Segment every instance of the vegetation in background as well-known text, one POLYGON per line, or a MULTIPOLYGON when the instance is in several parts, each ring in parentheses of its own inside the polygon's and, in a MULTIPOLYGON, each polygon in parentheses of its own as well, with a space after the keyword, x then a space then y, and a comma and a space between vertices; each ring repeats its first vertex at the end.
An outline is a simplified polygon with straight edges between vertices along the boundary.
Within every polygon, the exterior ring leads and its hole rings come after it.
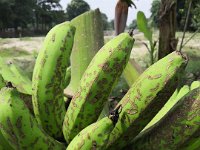
POLYGON ((160 7, 160 0, 153 0, 151 10, 150 9, 151 13, 151 18, 150 16, 151 21, 151 25, 154 27, 158 27, 159 19, 158 18, 158 14, 160 7))
MULTIPOLYGON (((189 21, 188 30, 191 31, 196 31, 200 26, 199 21, 200 23, 200 1, 198 0, 193 0, 193 3, 191 12, 189 21)), ((177 29, 179 30, 183 30, 184 26, 185 19, 188 7, 189 0, 178 0, 177 3, 177 7, 176 11, 177 17, 177 29)), ((159 23, 159 19, 158 15, 160 7, 161 0, 155 0, 152 2, 151 13, 152 13, 150 19, 151 17, 152 24, 154 27, 158 27, 159 23)))
POLYGON ((139 11, 137 15, 137 24, 138 28, 140 31, 141 32, 142 32, 147 40, 148 40, 149 44, 149 45, 145 43, 144 43, 146 47, 147 48, 150 55, 150 65, 154 64, 156 60, 156 46, 157 42, 153 40, 153 33, 149 27, 148 25, 148 21, 145 16, 143 12, 139 11))
POLYGON ((105 13, 101 13, 102 21, 104 31, 105 30, 114 30, 114 20, 108 21, 108 18, 106 14, 105 13))
POLYGON ((67 5, 66 12, 67 20, 71 20, 76 17, 85 12, 90 10, 90 7, 88 3, 83 0, 73 0, 70 2, 71 3, 67 5))

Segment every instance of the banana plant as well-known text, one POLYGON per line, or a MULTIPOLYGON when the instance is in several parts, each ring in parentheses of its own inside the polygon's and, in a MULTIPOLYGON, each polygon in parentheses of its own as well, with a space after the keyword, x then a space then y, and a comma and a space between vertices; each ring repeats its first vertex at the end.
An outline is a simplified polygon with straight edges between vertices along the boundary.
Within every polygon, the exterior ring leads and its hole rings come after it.
POLYGON ((147 19, 143 12, 139 11, 137 14, 137 26, 140 32, 142 32, 147 40, 149 41, 149 45, 145 43, 143 43, 147 48, 150 55, 150 63, 151 63, 150 65, 154 64, 156 59, 155 54, 156 56, 156 51, 155 51, 157 43, 157 41, 154 41, 153 38, 153 33, 151 29, 149 28, 147 19))

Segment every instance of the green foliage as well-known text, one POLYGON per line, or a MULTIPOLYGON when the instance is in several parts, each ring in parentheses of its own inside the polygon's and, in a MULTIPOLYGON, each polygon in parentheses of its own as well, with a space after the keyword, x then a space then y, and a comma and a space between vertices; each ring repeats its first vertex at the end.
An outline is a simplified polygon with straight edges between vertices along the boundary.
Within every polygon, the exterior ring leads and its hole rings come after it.
POLYGON ((135 29, 137 26, 137 20, 134 19, 131 23, 128 28, 131 29, 135 29))
POLYGON ((32 27, 33 29, 40 30, 47 30, 53 26, 54 25, 64 21, 65 19, 65 14, 60 4, 59 3, 60 0, 22 0, 24 1, 18 0, 0 0, 0 30, 4 30, 8 28, 15 28, 15 30, 18 30, 20 26, 23 29, 32 27))
POLYGON ((158 21, 159 23, 158 14, 160 7, 160 2, 161 4, 160 0, 155 0, 152 2, 152 6, 150 12, 151 10, 151 17, 150 17, 152 21, 152 26, 154 27, 158 27, 158 21))
POLYGON ((104 30, 114 30, 114 20, 108 21, 108 18, 106 14, 105 13, 101 13, 101 15, 103 27, 104 30))
POLYGON ((85 12, 90 10, 90 7, 88 3, 83 0, 72 0, 70 4, 67 5, 66 11, 67 19, 70 20, 71 20, 76 17, 85 12))
POLYGON ((138 28, 142 33, 143 31, 144 35, 147 39, 147 41, 148 39, 151 44, 152 42, 152 32, 148 25, 148 21, 147 21, 146 17, 143 12, 139 11, 137 15, 137 22, 138 28))
POLYGON ((192 22, 192 26, 196 29, 200 28, 200 13, 199 15, 200 9, 200 3, 196 5, 196 8, 192 11, 193 13, 192 22))
MULTIPOLYGON (((197 30, 200 26, 200 7, 200 1, 198 0, 193 0, 192 7, 188 24, 188 29, 189 31, 193 31, 197 30)), ((185 21, 186 14, 188 9, 189 1, 190 0, 184 0, 186 1, 180 0, 178 0, 177 3, 177 27, 179 30, 183 30, 185 21)), ((151 16, 152 24, 154 27, 158 27, 159 23, 159 10, 161 1, 159 0, 155 0, 152 2, 151 11, 151 16)))
POLYGON ((103 25, 103 29, 106 30, 107 30, 109 26, 108 19, 107 15, 105 13, 101 13, 101 16, 103 25))
POLYGON ((137 26, 140 32, 142 32, 147 40, 149 41, 149 46, 145 43, 144 43, 148 50, 150 54, 151 65, 152 64, 155 62, 155 54, 156 50, 155 52, 156 44, 158 42, 153 41, 153 33, 151 29, 150 29, 148 25, 148 21, 146 17, 143 12, 139 11, 137 15, 137 26))

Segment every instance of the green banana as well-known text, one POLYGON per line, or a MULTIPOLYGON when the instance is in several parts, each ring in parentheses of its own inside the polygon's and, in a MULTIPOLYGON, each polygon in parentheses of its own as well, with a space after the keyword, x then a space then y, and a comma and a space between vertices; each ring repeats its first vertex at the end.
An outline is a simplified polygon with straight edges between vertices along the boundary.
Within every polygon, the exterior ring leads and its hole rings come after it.
POLYGON ((138 79, 132 86, 127 93, 119 103, 118 105, 122 105, 122 112, 119 117, 119 120, 116 125, 109 138, 109 143, 107 147, 109 149, 118 149, 122 148, 128 144, 135 136, 141 132, 141 131, 163 106, 173 93, 176 88, 178 80, 178 77, 183 69, 185 68, 187 60, 179 51, 175 51, 164 58, 160 60, 147 69, 138 79))
POLYGON ((107 117, 105 117, 98 121, 90 125, 82 130, 71 142, 67 148, 67 150, 100 150, 105 149, 105 147, 108 141, 109 136, 115 125, 117 121, 118 120, 120 107, 114 112, 113 112, 107 117))
POLYGON ((19 150, 25 149, 34 150, 45 149, 43 150, 52 149, 62 150, 66 148, 63 144, 56 141, 45 133, 41 127, 42 126, 39 126, 37 122, 30 113, 21 99, 19 93, 13 88, 3 88, 0 92, 0 111, 1 109, 0 118, 0 130, 5 140, 11 145, 12 149, 19 150))
POLYGON ((24 94, 32 95, 32 83, 28 76, 24 74, 24 72, 16 65, 12 62, 11 61, 8 65, 8 66, 13 73, 14 73, 18 80, 19 80, 23 81, 21 82, 25 84, 24 86, 25 86, 27 92, 24 94))
MULTIPOLYGON (((200 134, 200 129, 196 131, 184 144, 181 145, 183 146, 179 147, 183 150, 199 150, 200 148, 200 136, 199 132, 200 134)), ((193 81, 190 88, 192 89, 190 90, 193 90, 199 87, 200 87, 200 81, 193 81)))
POLYGON ((183 86, 180 90, 176 89, 176 90, 167 102, 163 107, 150 122, 143 130, 143 131, 147 129, 155 124, 163 117, 164 117, 171 108, 184 96, 190 91, 190 87, 187 85, 183 86))
POLYGON ((133 44, 135 40, 127 33, 123 33, 108 42, 105 46, 101 48, 95 56, 86 70, 80 82, 80 85, 70 104, 66 114, 63 127, 63 131, 65 138, 68 143, 83 129, 97 120, 110 93, 113 87, 114 82, 118 80, 124 69, 129 59, 133 44))
POLYGON ((23 74, 22 70, 11 62, 11 61, 6 60, 2 58, 0 58, 0 81, 2 76, 3 83, 4 81, 4 86, 8 83, 12 83, 13 86, 17 88, 17 89, 20 93, 20 95, 26 104, 32 114, 33 114, 32 99, 31 101, 32 89, 31 84, 32 84, 29 78, 23 74), (23 98, 24 97, 26 98, 23 98))
POLYGON ((65 77, 64 88, 65 88, 69 85, 71 78, 71 66, 67 68, 65 77))
POLYGON ((42 126, 47 133, 56 139, 60 139, 63 138, 62 127, 64 116, 66 112, 65 108, 63 90, 64 92, 66 70, 70 63, 70 56, 73 44, 74 37, 75 31, 75 27, 68 22, 64 22, 64 23, 57 25, 50 30, 46 37, 42 48, 38 55, 35 66, 33 74, 33 83, 32 81, 33 94, 32 98, 34 110, 35 115, 37 120, 42 126))
POLYGON ((1 74, 3 78, 6 83, 9 82, 11 82, 14 87, 16 87, 19 92, 29 95, 32 95, 32 91, 31 82, 25 75, 24 76, 21 70, 20 72, 20 69, 15 66, 11 61, 6 60, 2 58, 0 58, 0 74, 1 74))
POLYGON ((191 138, 192 135, 197 132, 198 132, 199 135, 200 126, 199 128, 200 117, 199 113, 200 103, 200 87, 191 91, 185 96, 168 112, 166 116, 157 123, 154 127, 150 128, 141 134, 136 138, 132 144, 134 150, 156 150, 160 149, 167 150, 181 149, 180 146, 182 146, 184 142, 191 138))

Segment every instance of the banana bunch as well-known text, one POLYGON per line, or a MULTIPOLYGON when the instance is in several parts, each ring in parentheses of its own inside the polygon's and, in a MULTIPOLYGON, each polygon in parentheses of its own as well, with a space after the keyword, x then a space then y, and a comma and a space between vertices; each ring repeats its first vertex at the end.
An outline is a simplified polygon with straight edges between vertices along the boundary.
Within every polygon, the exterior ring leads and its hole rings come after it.
POLYGON ((80 86, 72 99, 68 109, 65 116, 63 128, 63 132, 66 140, 68 143, 83 129, 97 120, 109 95, 110 94, 114 84, 118 80, 122 73, 130 57, 130 54, 133 46, 134 40, 128 33, 123 33, 118 36, 107 43, 105 46, 101 48, 92 60, 85 72, 80 82, 80 86))
POLYGON ((21 100, 20 95, 17 91, 17 90, 12 87, 4 87, 0 92, 0 111, 1 109, 0 118, 0 144, 4 146, 4 149, 10 150, 15 149, 13 150, 31 149, 29 150, 44 149, 54 149, 61 150, 65 149, 65 145, 56 141, 43 131, 43 129, 39 126, 37 122, 30 113, 24 102, 21 100))
POLYGON ((33 94, 32 99, 34 111, 37 120, 48 134, 57 139, 62 139, 63 137, 62 128, 64 117, 66 111, 65 108, 63 91, 66 86, 65 75, 66 77, 66 70, 68 66, 69 68, 70 62, 70 56, 73 44, 74 37, 75 31, 75 27, 70 24, 70 22, 64 22, 64 23, 57 25, 50 30, 45 39, 43 46, 38 55, 34 69, 32 82, 33 94))
POLYGON ((14 87, 16 87, 18 91, 21 91, 19 92, 27 95, 32 95, 32 91, 31 84, 32 84, 30 80, 27 76, 23 75, 22 71, 10 61, 2 58, 0 56, 0 77, 1 75, 0 79, 2 78, 4 82, 5 83, 10 82, 12 83, 14 87))
POLYGON ((32 82, 31 81, 27 76, 23 74, 22 70, 13 63, 12 61, 1 58, 0 59, 0 89, 6 86, 6 84, 11 83, 12 83, 13 86, 17 88, 17 89, 20 93, 20 95, 23 99, 32 114, 33 114, 32 100, 31 96, 32 94, 32 90, 31 86, 32 82))
POLYGON ((199 125, 200 121, 200 82, 194 81, 190 87, 186 85, 181 88, 178 87, 180 76, 187 63, 187 58, 180 52, 176 51, 163 58, 143 72, 117 105, 106 117, 101 113, 107 102, 112 89, 119 79, 124 69, 127 65, 134 42, 134 40, 131 35, 127 33, 123 33, 113 39, 100 49, 91 62, 85 72, 80 82, 79 87, 72 97, 64 97, 64 88, 66 88, 71 78, 70 56, 74 41, 75 27, 69 22, 65 22, 57 25, 50 30, 45 39, 44 44, 37 58, 33 74, 32 82, 28 78, 24 77, 19 69, 13 63, 5 63, 6 67, 0 62, 0 150, 52 150, 89 150, 93 149, 100 150, 124 149, 145 150, 152 150, 165 149, 163 150, 180 149, 187 150, 200 149, 200 137, 199 133, 200 129, 199 125), (26 95, 32 95, 30 104, 30 96, 26 95), (32 84, 32 89, 30 88, 30 84, 32 84))
POLYGON ((199 81, 199 86, 191 90, 176 103, 173 107, 158 123, 141 133, 137 138, 135 138, 132 144, 134 150, 154 150, 163 149, 167 150, 178 149, 186 149, 195 150, 200 148, 200 136, 199 134, 200 128, 199 124, 200 120, 200 115, 199 111, 200 105, 200 83, 199 81))

